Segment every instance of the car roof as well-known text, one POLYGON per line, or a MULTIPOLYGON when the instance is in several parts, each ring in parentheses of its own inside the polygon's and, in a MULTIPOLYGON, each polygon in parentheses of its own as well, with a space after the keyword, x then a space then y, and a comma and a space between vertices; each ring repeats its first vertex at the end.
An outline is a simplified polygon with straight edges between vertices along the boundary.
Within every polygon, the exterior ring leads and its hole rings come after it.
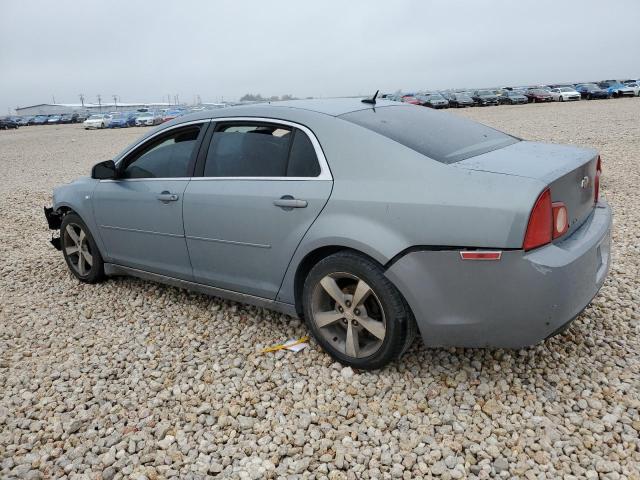
POLYGON ((191 113, 180 118, 189 121, 208 118, 223 117, 242 116, 246 115, 251 116, 258 114, 268 117, 273 115, 282 116, 284 109, 295 109, 308 111, 331 116, 338 116, 355 111, 364 110, 379 107, 399 105, 399 103, 381 99, 378 99, 375 105, 361 102, 362 98, 337 98, 281 101, 233 106, 212 110, 207 110, 191 113))

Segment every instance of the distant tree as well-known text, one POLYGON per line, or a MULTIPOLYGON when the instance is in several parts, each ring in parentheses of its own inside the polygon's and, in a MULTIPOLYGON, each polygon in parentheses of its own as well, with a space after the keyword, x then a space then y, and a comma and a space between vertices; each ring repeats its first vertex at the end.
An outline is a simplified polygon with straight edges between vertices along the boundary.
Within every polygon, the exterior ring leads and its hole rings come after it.
POLYGON ((262 94, 251 94, 249 93, 244 95, 244 96, 240 98, 240 101, 262 101, 266 100, 260 95, 262 94))
POLYGON ((280 100, 280 96, 279 98, 276 94, 276 96, 271 96, 269 99, 269 101, 278 101, 280 100))
POLYGON ((286 94, 281 96, 281 100, 295 100, 296 98, 296 97, 290 94, 286 94))

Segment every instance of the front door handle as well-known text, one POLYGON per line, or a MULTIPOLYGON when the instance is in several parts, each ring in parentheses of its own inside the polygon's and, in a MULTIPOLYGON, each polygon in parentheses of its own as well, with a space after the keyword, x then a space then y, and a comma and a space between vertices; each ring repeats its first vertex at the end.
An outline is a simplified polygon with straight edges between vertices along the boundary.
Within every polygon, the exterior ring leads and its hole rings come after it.
POLYGON ((272 203, 276 206, 287 210, 295 208, 307 208, 308 202, 304 200, 296 199, 290 195, 285 195, 276 200, 272 203))
POLYGON ((163 193, 158 194, 157 199, 161 201, 166 203, 176 201, 179 199, 179 195, 175 194, 170 193, 172 192, 166 191, 161 192, 163 193))

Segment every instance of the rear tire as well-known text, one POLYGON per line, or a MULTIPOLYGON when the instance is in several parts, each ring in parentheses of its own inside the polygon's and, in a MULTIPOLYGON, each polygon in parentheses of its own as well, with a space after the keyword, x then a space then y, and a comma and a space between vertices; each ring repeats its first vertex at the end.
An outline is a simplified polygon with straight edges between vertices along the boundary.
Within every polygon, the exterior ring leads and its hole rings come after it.
POLYGON ((76 213, 68 213, 62 220, 60 229, 61 245, 64 258, 71 273, 80 281, 86 283, 97 283, 104 279, 104 263, 97 246, 88 228, 81 218, 76 213))
POLYGON ((363 255, 348 251, 342 251, 324 258, 311 269, 304 283, 302 297, 305 322, 316 340, 326 352, 341 363, 358 369, 369 370, 381 368, 400 357, 410 346, 416 335, 417 327, 409 306, 395 286, 386 278, 382 269, 377 263, 363 255))

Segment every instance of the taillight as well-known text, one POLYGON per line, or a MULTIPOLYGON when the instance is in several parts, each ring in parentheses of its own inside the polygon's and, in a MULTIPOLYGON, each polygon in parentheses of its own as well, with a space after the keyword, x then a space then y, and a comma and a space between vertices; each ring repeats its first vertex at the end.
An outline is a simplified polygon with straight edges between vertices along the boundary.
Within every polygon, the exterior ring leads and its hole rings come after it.
POLYGON ((553 239, 557 238, 564 234, 569 228, 568 221, 568 216, 567 209, 563 202, 552 202, 553 222, 553 239))
POLYGON ((530 250, 552 242, 553 221, 551 195, 548 188, 541 193, 536 202, 530 215, 524 239, 523 250, 530 250))
POLYGON ((594 183, 594 203, 597 203, 599 200, 599 192, 600 176, 602 171, 601 164, 601 158, 599 155, 597 161, 596 173, 594 183))

